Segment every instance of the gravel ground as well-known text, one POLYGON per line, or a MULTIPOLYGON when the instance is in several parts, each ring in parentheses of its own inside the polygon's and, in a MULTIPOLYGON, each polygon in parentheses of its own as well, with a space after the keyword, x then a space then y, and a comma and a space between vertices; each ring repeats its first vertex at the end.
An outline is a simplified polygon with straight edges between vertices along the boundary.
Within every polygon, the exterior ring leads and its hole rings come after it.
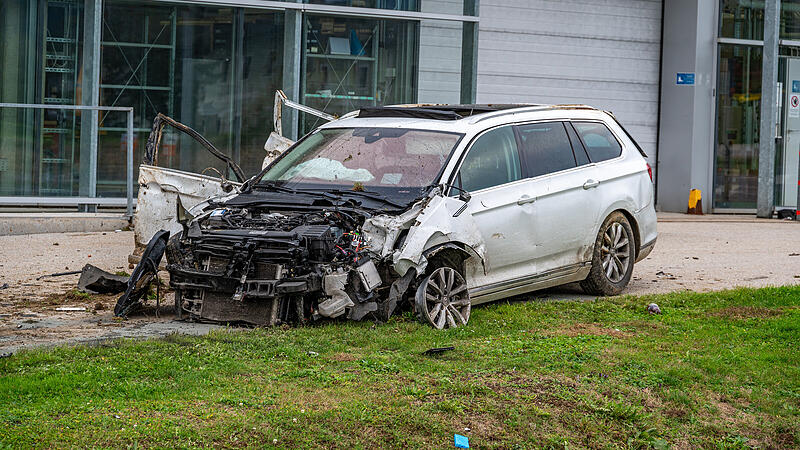
MULTIPOLYGON (((0 286, 9 285, 0 290, 0 354, 16 351, 23 347, 99 341, 112 338, 162 336, 173 332, 201 334, 218 327, 206 324, 190 324, 173 321, 170 293, 164 300, 158 318, 154 306, 135 317, 122 321, 113 318, 112 311, 117 296, 95 296, 90 300, 74 295, 65 295, 76 287, 78 275, 37 279, 40 275, 80 269, 88 262, 110 272, 131 271, 126 259, 133 249, 133 232, 110 232, 45 234, 0 237, 0 286), (62 306, 81 307, 86 311, 55 311, 62 306)), ((792 221, 737 219, 718 216, 695 218, 679 215, 671 215, 659 223, 659 239, 654 251, 649 257, 635 266, 632 283, 625 293, 637 295, 685 290, 710 291, 742 286, 757 287, 800 283, 800 224, 792 221)), ((534 297, 554 299, 591 298, 581 294, 578 287, 571 285, 539 293, 534 297)))

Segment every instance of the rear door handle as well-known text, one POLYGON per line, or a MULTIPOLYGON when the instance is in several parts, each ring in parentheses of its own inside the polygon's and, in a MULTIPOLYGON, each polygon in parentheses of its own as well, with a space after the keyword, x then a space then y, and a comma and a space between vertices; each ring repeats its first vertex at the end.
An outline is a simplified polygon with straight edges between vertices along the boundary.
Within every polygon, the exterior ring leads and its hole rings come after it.
POLYGON ((517 205, 522 205, 535 202, 536 201, 536 197, 531 197, 527 195, 522 195, 517 201, 517 205))
POLYGON ((583 189, 586 190, 598 187, 600 183, 596 180, 590 179, 583 184, 583 189))

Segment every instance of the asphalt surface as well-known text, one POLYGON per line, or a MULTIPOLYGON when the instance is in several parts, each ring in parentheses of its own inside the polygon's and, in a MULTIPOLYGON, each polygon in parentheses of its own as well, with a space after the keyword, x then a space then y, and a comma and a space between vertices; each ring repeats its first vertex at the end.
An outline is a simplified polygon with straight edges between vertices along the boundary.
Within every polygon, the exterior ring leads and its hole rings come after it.
MULTIPOLYGON (((170 309, 171 293, 164 298, 158 316, 154 304, 143 313, 124 321, 113 319, 112 311, 116 296, 98 296, 88 299, 70 294, 65 302, 64 295, 76 287, 78 275, 38 278, 42 275, 80 269, 88 262, 110 272, 131 271, 126 259, 134 247, 133 232, 72 233, 0 236, 0 355, 33 346, 99 342, 116 338, 140 338, 164 336, 171 333, 204 334, 218 326, 174 321, 170 309), (57 311, 63 307, 85 309, 76 311, 57 311)), ((632 281, 625 294, 639 295, 689 290, 705 292, 743 286, 757 287, 800 283, 800 223, 792 221, 764 220, 718 216, 693 217, 681 215, 661 215, 657 245, 649 257, 635 266, 632 281)), ((558 300, 594 298, 582 294, 578 286, 570 285, 537 293, 528 297, 558 300)))

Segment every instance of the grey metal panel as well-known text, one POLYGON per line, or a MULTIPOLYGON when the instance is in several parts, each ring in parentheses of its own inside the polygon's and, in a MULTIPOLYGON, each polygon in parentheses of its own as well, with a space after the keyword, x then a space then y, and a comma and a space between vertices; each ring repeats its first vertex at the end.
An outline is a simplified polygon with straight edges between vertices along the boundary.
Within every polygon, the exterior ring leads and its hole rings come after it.
POLYGON ((651 166, 655 167, 655 150, 657 141, 659 73, 661 22, 661 0, 481 0, 477 102, 583 103, 612 111, 648 153, 651 166))
MULTIPOLYGON (((460 95, 461 47, 461 24, 452 22, 432 20, 421 20, 420 26, 419 62, 418 81, 418 101, 422 103, 458 103, 460 95)), ((451 10, 455 7, 454 3, 440 0, 422 2, 423 11, 436 12, 451 10)), ((462 8, 458 3, 458 9, 462 8)))

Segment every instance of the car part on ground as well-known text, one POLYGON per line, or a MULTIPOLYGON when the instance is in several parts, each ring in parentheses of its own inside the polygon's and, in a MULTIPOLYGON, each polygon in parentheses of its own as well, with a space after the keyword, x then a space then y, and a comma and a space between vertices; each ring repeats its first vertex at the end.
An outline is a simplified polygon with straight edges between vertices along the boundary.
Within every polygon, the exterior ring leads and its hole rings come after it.
POLYGON ((78 290, 91 294, 115 294, 125 291, 129 282, 129 277, 112 274, 90 264, 86 264, 82 270, 78 283, 78 290))
POLYGON ((125 317, 142 306, 141 299, 148 293, 151 282, 156 279, 159 265, 165 251, 169 237, 169 231, 161 230, 154 235, 142 254, 141 261, 134 269, 129 280, 125 292, 118 300, 113 311, 116 317, 125 317))

